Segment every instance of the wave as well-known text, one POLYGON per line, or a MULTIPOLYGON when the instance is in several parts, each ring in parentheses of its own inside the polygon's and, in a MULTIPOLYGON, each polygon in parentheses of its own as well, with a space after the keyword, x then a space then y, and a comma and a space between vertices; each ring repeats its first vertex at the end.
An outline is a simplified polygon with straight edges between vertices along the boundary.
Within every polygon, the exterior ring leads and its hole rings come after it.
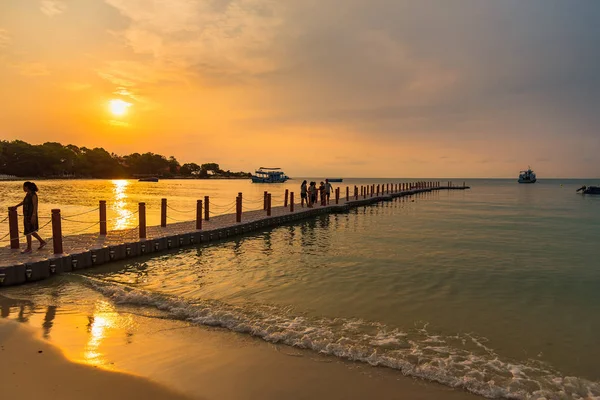
POLYGON ((398 370, 404 375, 429 380, 491 398, 551 400, 558 399, 600 399, 600 383, 577 377, 564 376, 539 361, 531 360, 525 363, 513 362, 501 359, 493 350, 485 345, 486 339, 469 334, 450 336, 435 335, 428 332, 426 324, 409 332, 392 329, 384 324, 356 319, 332 318, 316 318, 293 314, 291 310, 265 305, 236 306, 213 300, 191 301, 133 288, 119 284, 88 278, 92 287, 118 304, 152 307, 167 313, 170 318, 187 321, 198 324, 225 328, 236 332, 249 334, 273 343, 279 343, 345 359, 398 370))

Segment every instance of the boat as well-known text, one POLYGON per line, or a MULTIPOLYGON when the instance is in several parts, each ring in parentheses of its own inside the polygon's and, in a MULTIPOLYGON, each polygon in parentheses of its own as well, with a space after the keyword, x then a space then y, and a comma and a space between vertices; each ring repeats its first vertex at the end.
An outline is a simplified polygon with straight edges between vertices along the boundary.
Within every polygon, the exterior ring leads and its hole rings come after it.
POLYGON ((159 178, 155 177, 147 177, 145 178, 141 178, 137 180, 140 182, 158 182, 159 180, 159 178))
POLYGON ((585 185, 578 189, 577 188, 577 192, 580 192, 580 190, 582 194, 595 194, 600 195, 600 187, 598 186, 587 186, 585 185))
POLYGON ((260 167, 251 177, 253 183, 282 183, 290 179, 280 168, 272 168, 260 167))
POLYGON ((328 178, 328 181, 331 182, 343 182, 343 178, 328 178))
POLYGON ((529 166, 527 170, 520 171, 520 173, 518 181, 520 183, 535 183, 537 179, 536 180, 536 175, 534 171, 530 169, 532 168, 530 167, 529 166))

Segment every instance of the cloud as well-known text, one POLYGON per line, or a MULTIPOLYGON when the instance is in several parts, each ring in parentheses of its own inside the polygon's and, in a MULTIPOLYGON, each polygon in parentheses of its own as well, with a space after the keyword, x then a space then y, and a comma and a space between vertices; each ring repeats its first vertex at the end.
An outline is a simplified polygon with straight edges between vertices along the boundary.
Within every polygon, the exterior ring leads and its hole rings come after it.
POLYGON ((63 13, 67 10, 67 6, 64 2, 57 0, 42 0, 40 4, 40 8, 41 12, 50 17, 54 17, 63 13))
POLYGON ((9 31, 3 30, 5 29, 0 29, 0 49, 6 47, 8 47, 11 43, 11 38, 8 32, 9 31))
POLYGON ((48 68, 45 64, 37 62, 26 62, 18 64, 16 67, 21 75, 33 77, 50 75, 50 72, 48 68))
POLYGON ((147 2, 142 0, 105 0, 131 21, 129 27, 119 34, 135 53, 152 56, 156 66, 176 66, 212 78, 249 74, 265 73, 276 69, 276 62, 269 51, 283 21, 279 14, 281 7, 277 2, 261 0, 225 0, 209 2, 186 0, 155 0, 149 8, 147 2))

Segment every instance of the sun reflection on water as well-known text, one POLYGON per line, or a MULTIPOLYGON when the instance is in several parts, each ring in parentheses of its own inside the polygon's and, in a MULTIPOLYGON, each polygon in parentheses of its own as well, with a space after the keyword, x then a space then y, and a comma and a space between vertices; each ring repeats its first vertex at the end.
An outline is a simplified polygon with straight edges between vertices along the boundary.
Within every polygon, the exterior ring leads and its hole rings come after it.
POLYGON ((130 226, 130 221, 132 217, 133 213, 126 209, 126 200, 128 196, 126 190, 129 183, 127 180, 112 180, 114 197, 114 201, 112 203, 112 209, 116 215, 114 222, 113 229, 119 230, 120 229, 124 229, 130 226))
POLYGON ((112 305, 106 301, 100 301, 96 303, 94 314, 89 318, 88 331, 90 335, 83 354, 84 360, 87 363, 94 365, 104 364, 102 354, 99 350, 101 344, 107 336, 107 330, 114 328, 117 324, 117 319, 119 316, 112 305))

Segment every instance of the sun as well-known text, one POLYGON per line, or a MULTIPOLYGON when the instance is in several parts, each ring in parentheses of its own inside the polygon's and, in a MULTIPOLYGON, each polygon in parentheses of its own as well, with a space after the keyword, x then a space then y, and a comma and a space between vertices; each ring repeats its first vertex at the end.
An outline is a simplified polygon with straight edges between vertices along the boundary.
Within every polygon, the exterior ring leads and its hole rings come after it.
POLYGON ((126 114, 128 110, 128 108, 132 106, 132 104, 120 99, 114 99, 109 101, 109 108, 111 113, 116 116, 122 116, 126 114))

